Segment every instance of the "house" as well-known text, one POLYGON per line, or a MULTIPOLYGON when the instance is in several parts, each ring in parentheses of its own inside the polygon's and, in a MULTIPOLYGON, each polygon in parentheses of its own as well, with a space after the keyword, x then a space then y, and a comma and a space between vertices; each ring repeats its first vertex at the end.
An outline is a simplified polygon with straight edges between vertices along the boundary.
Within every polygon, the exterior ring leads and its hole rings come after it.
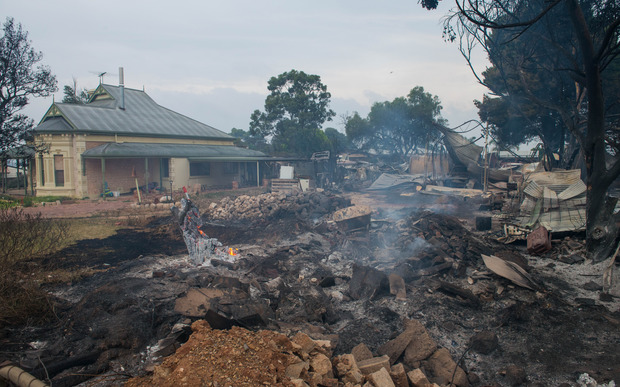
POLYGON ((54 195, 76 197, 95 197, 107 191, 129 192, 137 187, 161 187, 177 190, 183 187, 230 187, 234 185, 260 185, 263 173, 260 164, 269 158, 263 153, 234 146, 234 137, 212 127, 158 105, 144 91, 101 83, 90 97, 89 102, 85 104, 53 103, 35 129, 34 143, 39 147, 44 146, 48 151, 37 153, 35 157, 36 196, 54 195))

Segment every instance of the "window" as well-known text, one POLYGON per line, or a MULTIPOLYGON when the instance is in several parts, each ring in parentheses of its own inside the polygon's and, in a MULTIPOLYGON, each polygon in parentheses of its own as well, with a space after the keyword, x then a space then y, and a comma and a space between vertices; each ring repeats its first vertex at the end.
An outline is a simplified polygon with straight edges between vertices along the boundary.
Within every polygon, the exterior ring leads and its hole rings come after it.
POLYGON ((64 187, 64 165, 63 156, 61 155, 54 155, 54 167, 55 181, 55 185, 58 187, 64 187))
POLYGON ((196 176, 209 176, 210 174, 210 163, 208 162, 190 162, 190 175, 191 177, 196 176))
POLYGON ((227 162, 223 163, 223 170, 225 174, 237 174, 239 169, 239 164, 235 162, 227 162))
POLYGON ((40 176, 41 186, 45 185, 44 163, 43 155, 41 154, 39 154, 39 160, 40 172, 40 176))
POLYGON ((168 178, 169 176, 169 159, 167 158, 162 158, 161 161, 161 174, 162 178, 168 178))

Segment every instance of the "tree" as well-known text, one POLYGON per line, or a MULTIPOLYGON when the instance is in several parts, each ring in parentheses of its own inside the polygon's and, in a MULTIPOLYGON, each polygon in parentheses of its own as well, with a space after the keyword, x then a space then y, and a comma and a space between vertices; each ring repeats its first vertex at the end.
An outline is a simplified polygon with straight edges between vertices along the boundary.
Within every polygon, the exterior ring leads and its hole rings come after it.
MULTIPOLYGON (((608 188, 620 174, 619 143, 613 140, 618 137, 618 127, 606 108, 609 104, 605 102, 606 94, 611 89, 603 83, 608 81, 604 74, 612 65, 620 52, 619 30, 620 22, 620 3, 615 0, 485 0, 477 1, 455 0, 457 10, 447 17, 444 32, 449 39, 460 41, 460 49, 472 69, 471 54, 474 47, 479 46, 484 48, 493 63, 501 71, 510 67, 503 67, 505 56, 500 55, 499 45, 518 42, 517 52, 521 61, 515 68, 515 75, 526 98, 532 103, 554 111, 579 144, 586 167, 587 200, 586 209, 586 241, 588 250, 597 261, 608 256, 618 235, 617 223, 619 216, 612 213, 617 201, 607 195, 608 188), (537 78, 528 76, 532 74, 531 66, 536 66, 539 74, 555 85, 555 91, 561 90, 561 99, 536 87, 537 78)), ((475 75, 482 81, 475 70, 475 75)))
POLYGON ((74 81, 73 87, 65 84, 63 92, 64 96, 62 102, 62 103, 75 104, 83 104, 87 103, 89 99, 88 92, 83 88, 78 94, 77 89, 77 83, 75 79, 74 81))
POLYGON ((255 110, 251 116, 250 129, 251 135, 270 139, 275 152, 294 153, 309 155, 315 151, 324 150, 328 143, 325 133, 320 130, 323 123, 330 120, 336 114, 328 108, 331 96, 318 75, 309 75, 301 71, 291 70, 269 80, 268 89, 271 93, 266 97, 264 111, 255 110))
POLYGON ((346 121, 345 127, 348 138, 361 149, 393 154, 402 159, 416 152, 437 140, 438 136, 436 125, 445 125, 445 120, 439 115, 442 108, 438 97, 424 91, 423 87, 417 86, 412 89, 407 97, 399 97, 390 102, 388 101, 375 103, 371 108, 367 118, 363 119, 357 112, 346 121))
POLYGON ((336 154, 340 153, 346 150, 349 146, 349 142, 346 135, 342 133, 336 129, 332 127, 327 127, 329 128, 325 128, 324 132, 329 142, 330 146, 330 151, 336 154))
POLYGON ((251 135, 249 131, 244 131, 246 130, 236 128, 232 128, 230 133, 232 136, 237 138, 236 145, 246 146, 250 149, 261 151, 268 151, 268 146, 263 137, 251 135))
POLYGON ((18 114, 28 103, 28 97, 46 97, 57 90, 56 79, 47 66, 37 65, 42 59, 42 54, 31 47, 27 32, 22 30, 21 24, 16 24, 12 18, 7 18, 3 26, 3 35, 0 39, 0 151, 4 151, 21 143, 28 139, 31 134, 34 124, 33 120, 22 114, 18 114))

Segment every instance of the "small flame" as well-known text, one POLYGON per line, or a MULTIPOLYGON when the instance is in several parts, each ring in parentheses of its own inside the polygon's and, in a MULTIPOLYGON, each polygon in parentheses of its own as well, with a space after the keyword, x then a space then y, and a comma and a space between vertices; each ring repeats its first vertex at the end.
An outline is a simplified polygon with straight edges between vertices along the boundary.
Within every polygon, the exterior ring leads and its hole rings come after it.
POLYGON ((238 249, 233 249, 231 246, 228 251, 229 255, 234 256, 238 255, 237 254, 238 249))

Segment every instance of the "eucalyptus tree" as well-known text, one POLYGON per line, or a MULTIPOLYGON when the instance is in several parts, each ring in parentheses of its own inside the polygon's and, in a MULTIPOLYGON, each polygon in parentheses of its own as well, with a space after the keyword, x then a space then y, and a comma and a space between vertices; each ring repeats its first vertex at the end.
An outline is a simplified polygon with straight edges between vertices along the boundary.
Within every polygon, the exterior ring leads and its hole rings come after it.
POLYGON ((3 26, 3 35, 0 39, 0 152, 21 144, 29 139, 34 125, 34 121, 25 115, 19 113, 28 103, 29 97, 46 97, 57 90, 56 79, 49 68, 38 63, 42 60, 42 54, 33 49, 27 33, 18 22, 17 25, 13 18, 7 18, 3 26))
POLYGON ((442 107, 438 97, 424 91, 423 87, 417 86, 412 89, 407 97, 399 97, 391 101, 378 102, 373 105, 367 117, 363 119, 357 112, 348 118, 345 125, 347 136, 353 144, 364 150, 373 150, 380 153, 395 155, 403 159, 426 148, 438 139, 439 133, 436 129, 436 125, 445 125, 445 121, 440 114, 442 107))
MULTIPOLYGON (((447 17, 444 26, 445 38, 459 42, 461 52, 468 62, 478 80, 486 86, 483 77, 474 67, 471 58, 476 47, 482 47, 506 82, 513 81, 513 87, 498 95, 518 107, 526 106, 510 98, 517 96, 534 105, 554 112, 579 145, 585 163, 587 192, 586 220, 587 248, 596 260, 600 260, 608 256, 618 236, 618 216, 612 213, 617 200, 608 196, 608 188, 620 174, 620 149, 618 139, 618 125, 606 100, 614 90, 606 85, 610 78, 605 75, 613 66, 620 51, 619 29, 620 25, 620 2, 612 0, 453 0, 456 7, 447 17), (546 82, 547 87, 540 87, 542 81, 546 82)), ((437 6, 429 3, 422 4, 431 10, 437 6)))
POLYGON ((308 74, 294 69, 269 79, 268 84, 268 89, 271 93, 265 98, 264 112, 256 110, 251 114, 250 131, 251 136, 259 136, 270 140, 275 152, 292 153, 308 155, 316 151, 324 150, 330 142, 321 127, 326 121, 330 121, 335 114, 329 107, 331 95, 327 90, 327 86, 322 83, 320 76, 308 74))

